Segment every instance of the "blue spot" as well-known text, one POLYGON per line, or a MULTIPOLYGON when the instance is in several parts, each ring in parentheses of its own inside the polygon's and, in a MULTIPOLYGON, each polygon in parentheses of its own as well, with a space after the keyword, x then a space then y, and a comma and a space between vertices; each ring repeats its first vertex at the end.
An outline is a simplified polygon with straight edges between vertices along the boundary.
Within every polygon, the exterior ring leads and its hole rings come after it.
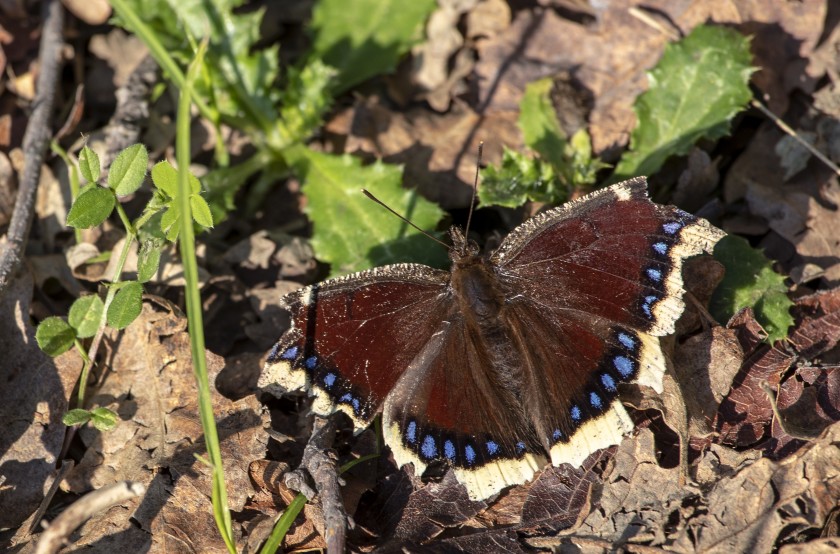
POLYGON ((357 398, 353 398, 351 401, 354 411, 357 415, 360 411, 360 400, 357 398))
POLYGON ((416 440, 416 436, 417 426, 416 422, 411 420, 406 428, 405 435, 406 439, 409 443, 414 444, 416 440))
POLYGON ((339 398, 339 402, 343 402, 348 403, 352 402, 353 398, 352 394, 348 393, 345 393, 344 395, 339 398))
POLYGON ((642 308, 644 312, 648 317, 652 317, 652 310, 651 312, 652 307, 651 305, 659 299, 655 296, 646 296, 642 308))
POLYGON ((552 435, 553 440, 557 441, 558 440, 562 437, 562 434, 560 430, 559 429, 555 429, 552 435))
POLYGON ((308 358, 307 358, 304 363, 307 368, 311 370, 315 368, 317 365, 317 361, 318 361, 316 356, 312 356, 308 358))
POLYGON ((619 372, 625 379, 630 377, 633 373, 634 369, 634 364, 632 360, 626 357, 622 356, 616 356, 613 361, 614 365, 619 372))
POLYGON ((652 247, 655 251, 661 255, 665 255, 668 251, 668 247, 666 243, 662 242, 657 242, 652 245, 652 247))
POLYGON ((476 453, 474 449, 471 445, 465 445, 465 457, 468 464, 471 465, 475 462, 476 458, 476 453))
POLYGON ((491 455, 491 456, 495 454, 499 451, 499 445, 495 442, 491 440, 490 440, 486 442, 486 447, 489 455, 491 455))
POLYGON ((673 235, 677 233, 684 225, 680 222, 671 222, 663 224, 662 228, 666 234, 673 235))
POLYGON ((612 392, 616 392, 616 384, 614 380, 610 375, 605 373, 601 377, 601 381, 607 391, 612 392))
POLYGON ((297 346, 293 346, 286 349, 280 356, 281 359, 288 360, 292 360, 297 357, 299 349, 297 346))
POLYGON ((623 332, 618 334, 617 338, 622 345, 629 350, 635 349, 635 340, 631 336, 623 332))
POLYGON ((571 417, 574 421, 580 421, 581 417, 582 417, 582 413, 580 409, 577 405, 576 405, 572 407, 570 411, 571 417))
POLYGON ((423 441, 421 448, 421 452, 427 459, 431 459, 437 456, 437 447, 434 438, 430 435, 426 435, 423 441))
POLYGON ((516 452, 519 455, 523 454, 526 450, 526 444, 522 441, 520 441, 515 444, 516 452))
POLYGON ((657 282, 661 281, 662 277, 662 273, 658 269, 650 268, 645 271, 646 272, 649 278, 653 281, 657 282))
POLYGON ((603 405, 601 399, 597 393, 593 392, 591 392, 589 397, 590 403, 593 407, 597 409, 601 409, 603 405))
POLYGON ((447 459, 454 460, 456 456, 456 450, 454 445, 451 440, 446 440, 444 444, 444 453, 447 459))
POLYGON ((325 375, 323 379, 325 385, 327 389, 331 388, 335 383, 337 378, 336 374, 331 372, 325 375))

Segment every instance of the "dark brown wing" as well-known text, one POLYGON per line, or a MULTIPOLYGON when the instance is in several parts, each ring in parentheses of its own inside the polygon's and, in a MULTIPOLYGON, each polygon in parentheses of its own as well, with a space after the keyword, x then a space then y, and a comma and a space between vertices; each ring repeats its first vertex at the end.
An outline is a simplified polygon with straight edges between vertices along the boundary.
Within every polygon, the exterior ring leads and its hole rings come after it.
POLYGON ((646 384, 661 392, 665 365, 657 337, 673 332, 674 324, 684 309, 681 271, 684 258, 709 251, 724 234, 704 221, 672 207, 656 205, 647 198, 645 179, 634 179, 605 189, 531 219, 511 233, 492 257, 508 298, 505 316, 523 355, 524 385, 523 402, 543 443, 548 444, 553 462, 579 464, 593 451, 618 442, 633 425, 617 398, 617 384, 631 382, 646 384))
POLYGON ((312 410, 324 416, 341 409, 352 418, 358 430, 367 427, 402 374, 438 329, 446 306, 443 302, 449 277, 447 272, 416 264, 399 264, 374 269, 327 281, 301 289, 283 298, 282 305, 292 314, 292 325, 272 349, 259 383, 260 387, 275 394, 296 390, 306 390, 317 397, 312 410))

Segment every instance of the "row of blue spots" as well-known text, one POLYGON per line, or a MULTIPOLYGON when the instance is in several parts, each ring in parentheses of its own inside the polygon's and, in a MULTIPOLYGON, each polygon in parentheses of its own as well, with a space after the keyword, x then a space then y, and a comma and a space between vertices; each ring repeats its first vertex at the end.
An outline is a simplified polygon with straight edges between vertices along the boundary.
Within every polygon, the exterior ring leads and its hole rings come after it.
MULTIPOLYGON (((439 457, 438 443, 432 434, 426 434, 419 446, 419 451, 423 458, 429 460, 439 457)), ((404 432, 404 437, 409 446, 417 447, 418 439, 418 424, 413 420, 408 422, 404 432)), ((451 462, 455 462, 457 458, 457 449, 455 443, 450 439, 444 439, 443 444, 443 456, 451 462)), ((466 444, 463 449, 464 457, 467 467, 475 464, 478 456, 474 446, 470 444, 466 444)), ((496 441, 489 439, 484 444, 488 457, 492 457, 502 453, 502 448, 496 441)), ((516 453, 521 456, 526 450, 526 444, 520 440, 516 445, 516 453)))

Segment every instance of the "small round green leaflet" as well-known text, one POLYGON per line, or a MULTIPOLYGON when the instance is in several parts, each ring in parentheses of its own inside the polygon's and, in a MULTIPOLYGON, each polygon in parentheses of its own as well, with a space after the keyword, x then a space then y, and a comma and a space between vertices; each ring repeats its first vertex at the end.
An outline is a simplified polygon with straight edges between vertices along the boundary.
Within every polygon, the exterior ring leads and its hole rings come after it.
POLYGON ((62 423, 67 426, 82 425, 88 422, 91 418, 91 414, 88 410, 82 409, 72 409, 64 414, 62 417, 62 423))
POLYGON ((108 408, 98 407, 90 411, 91 420, 95 428, 100 431, 108 431, 112 429, 116 426, 118 418, 117 414, 108 408))
POLYGON ((89 338, 96 334, 104 307, 104 304, 98 295, 93 294, 76 299, 68 312, 68 324, 75 329, 77 338, 89 338))
POLYGON ((192 194, 190 197, 190 204, 193 220, 200 225, 206 228, 213 228, 213 220, 210 208, 205 199, 198 194, 192 194))
POLYGON ((78 161, 80 171, 83 177, 90 183, 95 183, 98 181, 101 174, 101 167, 99 158, 95 151, 87 146, 85 146, 80 153, 78 161))
POLYGON ((131 281, 124 284, 117 292, 107 311, 107 322, 110 327, 120 330, 125 328, 140 315, 142 307, 142 295, 143 289, 141 284, 135 281, 131 281))
POLYGON ((73 345, 76 337, 74 329, 69 324, 59 317, 49 317, 41 322, 36 331, 36 340, 41 350, 50 356, 55 357, 70 349, 73 345))
POLYGON ((108 176, 108 186, 118 195, 122 196, 130 194, 136 191, 142 184, 145 177, 148 161, 148 154, 146 148, 141 144, 137 144, 127 148, 118 154, 111 166, 108 176))
POLYGON ((68 214, 66 224, 74 228, 83 229, 91 228, 100 225, 113 211, 116 201, 114 194, 111 190, 94 184, 84 187, 74 202, 68 214))

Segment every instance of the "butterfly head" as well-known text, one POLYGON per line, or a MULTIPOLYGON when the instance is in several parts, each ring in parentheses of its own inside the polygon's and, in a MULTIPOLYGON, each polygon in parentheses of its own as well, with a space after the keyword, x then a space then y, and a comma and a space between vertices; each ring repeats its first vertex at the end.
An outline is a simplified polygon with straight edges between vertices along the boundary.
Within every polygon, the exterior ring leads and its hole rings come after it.
POLYGON ((475 242, 466 238, 462 229, 456 226, 452 226, 449 232, 452 243, 449 253, 450 259, 454 262, 467 258, 476 257, 479 253, 479 247, 475 242))

